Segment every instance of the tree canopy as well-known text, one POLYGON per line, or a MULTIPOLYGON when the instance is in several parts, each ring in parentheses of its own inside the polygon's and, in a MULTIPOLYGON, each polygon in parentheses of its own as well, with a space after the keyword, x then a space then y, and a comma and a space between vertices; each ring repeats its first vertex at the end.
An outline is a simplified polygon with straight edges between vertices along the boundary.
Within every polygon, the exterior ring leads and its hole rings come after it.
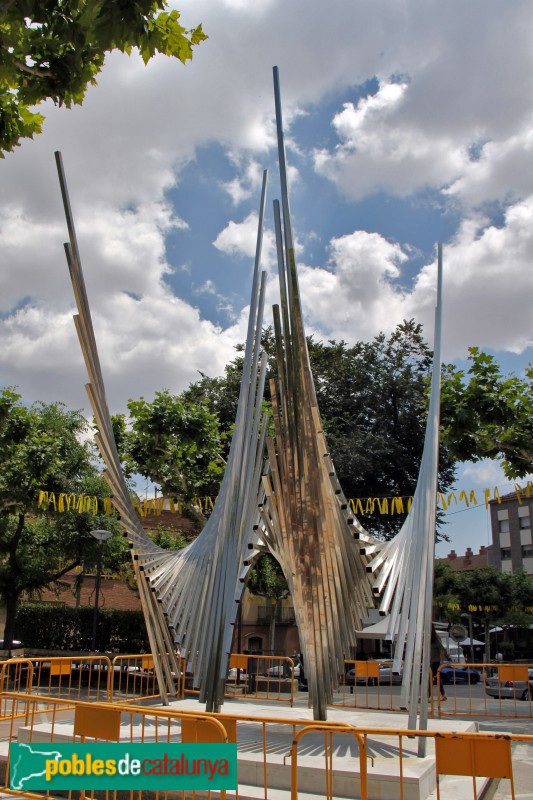
POLYGON ((446 560, 438 560, 435 567, 434 604, 437 616, 445 619, 452 623, 465 621, 461 618, 469 614, 475 627, 482 628, 487 636, 490 626, 497 625, 509 630, 528 629, 533 621, 533 576, 521 572, 513 573, 506 573, 491 567, 466 571, 455 571, 446 560))
POLYGON ((459 461, 475 461, 485 458, 499 459, 507 477, 511 479, 522 478, 533 471, 533 366, 528 366, 523 377, 513 375, 503 376, 495 358, 474 347, 469 349, 469 360, 471 365, 467 372, 449 367, 444 374, 441 397, 441 417, 444 439, 453 457, 459 461))
MULTIPOLYGON (((416 487, 424 442, 428 391, 432 354, 422 337, 422 328, 412 320, 403 322, 388 336, 382 333, 367 343, 359 342, 349 348, 344 342, 310 343, 310 358, 316 385, 317 397, 329 448, 345 496, 355 498, 412 496, 416 487)), ((388 538, 398 532, 404 518, 397 515, 365 514, 362 524, 373 533, 388 538)), ((441 444, 439 461, 439 490, 445 492, 453 485, 455 473, 454 464, 445 445, 441 444)))
POLYGON ((107 486, 96 474, 88 448, 79 440, 86 431, 87 424, 80 412, 67 410, 61 403, 25 405, 14 389, 0 390, 0 595, 6 606, 5 645, 8 649, 13 639, 17 604, 22 594, 34 592, 57 581, 86 558, 94 560, 96 542, 89 534, 92 529, 105 528, 117 533, 117 538, 106 543, 106 550, 118 563, 123 557, 122 537, 118 537, 118 523, 112 517, 73 512, 53 516, 36 508, 39 490, 57 493, 95 494, 107 492, 107 486))
MULTIPOLYGON (((308 340, 309 353, 321 416, 335 468, 345 495, 350 498, 411 496, 415 489, 423 446, 427 408, 427 393, 432 354, 423 339, 421 326, 411 321, 402 322, 388 338, 383 332, 368 343, 359 342, 350 347, 344 342, 330 341, 326 343, 308 340)), ((212 379, 204 375, 180 395, 182 399, 205 403, 209 410, 218 415, 223 429, 229 430, 234 420, 242 360, 239 354, 226 368, 225 377, 212 379)), ((397 533, 403 522, 402 516, 374 514, 364 515, 363 525, 375 535, 390 537, 397 533)), ((451 487, 454 477, 454 463, 444 445, 440 453, 439 489, 444 492, 451 487)), ((264 332, 262 344, 269 356, 269 374, 275 377, 276 369, 272 331, 268 329, 264 332)))
POLYGON ((173 396, 168 391, 156 392, 153 402, 149 402, 142 397, 128 402, 130 425, 126 426, 124 417, 114 417, 113 426, 117 436, 119 449, 127 474, 137 473, 158 485, 165 496, 179 498, 195 514, 193 502, 196 498, 207 495, 216 496, 224 472, 223 441, 217 418, 205 406, 183 401, 181 397, 173 396))
POLYGON ((0 151, 12 151, 22 138, 41 132, 44 116, 30 109, 47 99, 69 108, 74 104, 82 104, 88 86, 97 82, 96 77, 103 67, 106 54, 114 49, 130 54, 133 48, 137 48, 146 64, 157 52, 176 58, 183 63, 192 58, 193 48, 206 38, 201 25, 190 31, 179 24, 180 14, 177 10, 167 11, 168 0, 25 0, 0 0, 0 151))

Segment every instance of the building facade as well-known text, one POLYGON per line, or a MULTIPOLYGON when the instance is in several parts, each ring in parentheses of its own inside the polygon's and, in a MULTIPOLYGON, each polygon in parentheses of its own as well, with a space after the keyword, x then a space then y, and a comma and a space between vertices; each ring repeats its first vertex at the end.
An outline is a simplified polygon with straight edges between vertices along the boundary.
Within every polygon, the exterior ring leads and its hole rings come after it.
POLYGON ((489 503, 493 545, 491 561, 494 567, 504 572, 513 573, 522 570, 526 573, 533 574, 533 542, 532 535, 533 497, 519 496, 514 492, 501 497, 501 503, 494 499, 489 503))

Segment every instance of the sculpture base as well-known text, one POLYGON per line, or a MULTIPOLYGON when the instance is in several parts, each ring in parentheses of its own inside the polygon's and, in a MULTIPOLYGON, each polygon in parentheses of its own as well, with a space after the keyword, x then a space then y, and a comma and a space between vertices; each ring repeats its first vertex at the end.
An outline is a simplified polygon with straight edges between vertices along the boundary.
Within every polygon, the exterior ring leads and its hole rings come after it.
MULTIPOLYGON (((256 702, 227 697, 222 710, 223 715, 247 718, 237 724, 238 750, 239 800, 252 800, 265 797, 264 782, 265 769, 262 719, 266 721, 266 776, 269 800, 290 800, 292 725, 280 723, 276 720, 312 720, 312 710, 307 707, 307 695, 298 695, 292 708, 280 702, 256 702)), ((396 730, 407 729, 407 714, 328 707, 328 721, 352 725, 359 731, 379 729, 379 733, 369 733, 367 738, 368 756, 368 800, 395 800, 399 797, 400 767, 400 745, 396 730)), ((402 767, 403 795, 406 800, 434 800, 436 796, 436 777, 433 739, 429 738, 426 758, 417 758, 418 739, 403 738, 402 743, 402 767)), ((298 750, 298 800, 323 800, 327 793, 324 755, 325 739, 323 732, 312 732, 302 737, 298 750)), ((333 736, 332 751, 333 799, 343 800, 360 796, 359 759, 357 742, 353 734, 339 733, 333 736)), ((441 796, 462 800, 472 800, 472 777, 441 776, 441 796)), ((23 726, 19 729, 18 741, 50 741, 51 723, 44 721, 31 729, 23 726)), ((475 722, 455 720, 429 720, 429 730, 463 732, 476 730, 475 722)), ((54 741, 72 741, 73 722, 67 719, 54 725, 54 741)), ((200 712, 205 708, 194 697, 179 701, 172 701, 167 708, 200 712)), ((142 733, 125 724, 122 739, 140 740, 142 733)), ((488 780, 480 778, 476 780, 477 793, 480 798, 488 780)), ((180 739, 179 723, 172 723, 172 739, 180 739)), ((228 800, 236 795, 228 791, 228 800)))

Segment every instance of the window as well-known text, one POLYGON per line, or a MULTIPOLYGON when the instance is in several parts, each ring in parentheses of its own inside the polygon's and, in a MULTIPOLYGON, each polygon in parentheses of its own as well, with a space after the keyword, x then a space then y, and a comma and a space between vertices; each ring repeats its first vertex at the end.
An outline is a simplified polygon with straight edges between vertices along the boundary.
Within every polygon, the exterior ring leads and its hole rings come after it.
POLYGON ((262 652, 262 648, 263 642, 262 637, 256 636, 250 636, 248 640, 248 652, 262 652))
POLYGON ((501 559, 503 560, 507 560, 511 559, 511 548, 501 548, 501 559))
POLYGON ((499 532, 501 533, 505 532, 509 532, 509 520, 499 520, 499 532))
POLYGON ((520 526, 521 529, 529 529, 531 526, 530 517, 528 516, 523 516, 519 518, 520 526))
POLYGON ((526 545, 521 547, 522 558, 529 558, 533 557, 533 545, 526 545))

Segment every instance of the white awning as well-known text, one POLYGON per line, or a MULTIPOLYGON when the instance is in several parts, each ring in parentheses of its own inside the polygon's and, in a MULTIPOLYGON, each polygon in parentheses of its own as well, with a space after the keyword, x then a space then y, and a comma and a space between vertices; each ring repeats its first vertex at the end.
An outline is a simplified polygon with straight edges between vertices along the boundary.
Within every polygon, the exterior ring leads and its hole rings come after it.
POLYGON ((377 622, 361 630, 356 630, 356 637, 359 639, 376 639, 385 640, 387 635, 389 623, 389 615, 385 616, 377 622))

